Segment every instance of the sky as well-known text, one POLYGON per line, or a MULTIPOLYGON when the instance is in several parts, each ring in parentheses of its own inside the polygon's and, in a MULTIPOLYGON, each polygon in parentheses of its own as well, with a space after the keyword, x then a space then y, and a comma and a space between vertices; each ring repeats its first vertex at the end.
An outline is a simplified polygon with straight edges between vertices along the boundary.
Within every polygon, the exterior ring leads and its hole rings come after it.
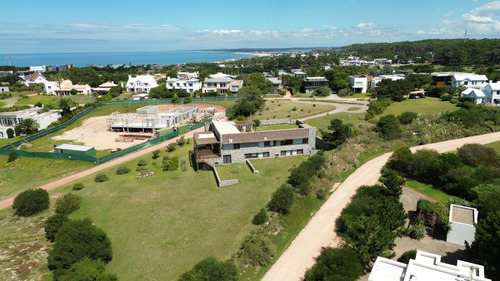
POLYGON ((12 1, 0 0, 0 54, 79 52, 129 52, 250 48, 327 47, 342 46, 357 43, 410 41, 439 38, 463 38, 467 30, 467 38, 500 38, 500 1, 462 0, 428 0, 412 1, 390 0, 285 0, 223 0, 159 0, 132 1, 128 0, 35 0, 12 1))

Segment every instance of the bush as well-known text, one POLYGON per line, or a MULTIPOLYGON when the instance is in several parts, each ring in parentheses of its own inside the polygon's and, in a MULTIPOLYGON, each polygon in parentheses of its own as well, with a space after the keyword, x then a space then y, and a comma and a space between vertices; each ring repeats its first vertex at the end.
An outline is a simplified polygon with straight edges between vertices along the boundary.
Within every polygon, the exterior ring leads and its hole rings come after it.
POLYGON ((313 267, 308 270, 307 271, 303 280, 305 281, 326 280, 356 281, 363 273, 363 268, 355 251, 349 248, 322 248, 320 256, 316 257, 316 262, 313 267))
POLYGON ((186 142, 185 138, 186 137, 182 136, 177 140, 177 144, 180 146, 183 146, 186 142))
POLYGON ((8 128, 6 132, 9 139, 14 137, 15 135, 15 133, 13 129, 12 128, 8 128))
POLYGON ((74 184, 72 189, 76 191, 79 190, 83 189, 84 187, 83 183, 76 183, 74 184))
POLYGON ((451 101, 453 98, 453 96, 449 94, 442 94, 440 97, 441 100, 444 101, 451 101))
POLYGON ((81 202, 81 198, 80 196, 69 193, 62 197, 58 198, 56 202, 55 212, 61 214, 69 214, 77 210, 80 206, 81 202))
POLYGON ((14 161, 18 159, 18 155, 14 152, 13 152, 8 155, 8 159, 7 162, 9 163, 14 161))
POLYGON ((407 264, 409 263, 410 259, 415 259, 417 251, 414 249, 412 250, 410 250, 403 253, 397 260, 399 262, 407 264))
POLYGON ((147 164, 148 163, 144 160, 139 160, 137 164, 137 166, 142 167, 142 166, 146 166, 147 164))
POLYGON ((345 88, 340 90, 337 92, 337 94, 339 97, 345 96, 349 96, 353 95, 353 93, 351 89, 349 88, 345 88))
POLYGON ((257 120, 253 120, 254 125, 255 127, 259 127, 261 123, 261 121, 256 119, 257 120))
POLYGON ((426 234, 425 227, 425 223, 423 220, 419 219, 417 219, 411 226, 409 230, 410 230, 409 235, 408 235, 410 238, 419 240, 424 238, 426 234))
POLYGON ((401 135, 400 122, 393 114, 381 117, 377 124, 376 131, 379 133, 380 137, 386 140, 391 140, 399 138, 401 135))
POLYGON ((276 251, 276 247, 268 238, 261 234, 249 235, 242 244, 240 250, 237 255, 240 260, 244 265, 261 266, 269 265, 276 251))
POLYGON ((412 123, 417 117, 418 116, 417 113, 413 112, 403 112, 402 114, 398 116, 398 120, 399 120, 401 124, 407 125, 412 123))
POLYGON ((60 228, 64 223, 69 221, 69 218, 64 214, 56 214, 46 219, 44 226, 45 232, 45 236, 50 242, 54 242, 56 234, 60 228))
POLYGON ((100 260, 93 260, 89 258, 84 258, 83 260, 71 265, 70 269, 58 278, 59 281, 88 281, 92 280, 107 281, 118 281, 116 274, 111 274, 105 273, 105 263, 100 260))
POLYGON ((129 173, 131 171, 130 168, 129 168, 125 166, 121 166, 117 169, 116 173, 117 175, 121 175, 129 173))
POLYGON ((266 222, 268 218, 267 216, 267 212, 266 212, 265 208, 262 208, 254 217, 252 221, 253 224, 256 225, 260 225, 266 222))
POLYGON ((175 151, 176 147, 176 144, 174 143, 169 143, 171 144, 167 145, 167 152, 171 152, 175 151))
POLYGON ((294 190, 289 184, 284 184, 278 188, 272 195, 271 199, 267 205, 268 210, 277 212, 283 214, 287 214, 290 210, 293 204, 294 200, 294 190))
POLYGON ((32 189, 22 192, 14 198, 13 208, 15 211, 15 215, 22 216, 30 216, 49 208, 49 195, 47 191, 39 188, 37 189, 32 189))
POLYGON ((498 167, 498 155, 493 148, 489 148, 480 144, 465 144, 457 150, 458 155, 464 164, 473 166, 478 167, 476 166, 498 167))
POLYGON ((323 88, 319 88, 314 91, 314 95, 317 96, 329 96, 331 92, 331 89, 328 87, 321 87, 323 88))
POLYGON ((97 176, 96 174, 95 181, 96 182, 104 182, 109 180, 108 176, 107 176, 104 174, 98 174, 97 176))
POLYGON ((238 280, 238 271, 236 266, 231 260, 225 261, 220 261, 212 257, 208 257, 198 263, 190 270, 181 275, 181 277, 177 280, 182 281, 234 281, 238 280))
POLYGON ((174 171, 178 169, 179 167, 179 160, 177 156, 175 157, 171 157, 165 156, 163 157, 162 166, 162 170, 165 171, 174 171))
POLYGON ((152 157, 154 159, 155 159, 159 158, 160 152, 160 150, 155 150, 154 152, 153 150, 152 157))
POLYGON ((87 219, 75 220, 69 221, 63 224, 56 235, 54 245, 48 256, 48 265, 49 269, 54 271, 54 275, 56 280, 62 275, 66 273, 68 269, 74 264, 87 258, 94 260, 100 260, 107 264, 112 258, 112 252, 111 243, 105 232, 93 225, 91 219, 87 219))

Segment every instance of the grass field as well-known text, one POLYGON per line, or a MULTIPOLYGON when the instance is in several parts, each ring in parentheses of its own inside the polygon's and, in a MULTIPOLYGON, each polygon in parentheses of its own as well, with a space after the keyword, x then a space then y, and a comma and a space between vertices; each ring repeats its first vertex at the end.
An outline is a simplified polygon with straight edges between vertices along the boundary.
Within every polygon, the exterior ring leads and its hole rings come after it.
POLYGON ((301 103, 289 101, 279 100, 274 100, 272 101, 267 101, 260 111, 258 111, 249 119, 257 119, 261 120, 272 119, 296 119, 313 115, 333 110, 336 109, 334 105, 323 104, 311 102, 312 103, 301 103))
POLYGON ((355 99, 362 98, 364 99, 369 98, 371 97, 371 93, 355 93, 355 94, 348 96, 344 96, 340 98, 346 98, 355 99))
MULTIPOLYGON (((341 119, 344 123, 348 124, 352 124, 365 123, 364 117, 365 113, 351 113, 345 112, 343 113, 337 113, 311 119, 306 120, 305 123, 312 126, 318 128, 316 129, 324 129, 326 130, 330 124, 331 120, 337 118, 341 119)), ((319 134, 319 130, 318 131, 319 134)))
POLYGON ((75 173, 92 167, 93 163, 82 161, 56 160, 40 158, 35 158, 19 157, 15 162, 7 163, 8 156, 0 155, 0 200, 14 195, 24 190, 37 187, 61 178, 71 175, 75 173))
MULTIPOLYGON (((59 96, 58 96, 57 96, 35 95, 37 96, 26 96, 23 98, 19 98, 17 102, 16 101, 16 105, 33 105, 39 102, 43 104, 53 103, 57 104, 57 103, 60 98, 59 96)), ((76 99, 75 100, 78 104, 82 104, 89 103, 94 101, 92 97, 93 96, 85 95, 71 95, 73 96, 68 96, 64 98, 76 99)))
POLYGON ((1 102, 0 103, 0 107, 4 107, 6 104, 7 103, 1 102))
POLYGON ((459 199, 459 198, 455 196, 449 195, 440 190, 433 188, 432 185, 425 184, 414 180, 408 179, 406 183, 406 186, 426 195, 432 198, 441 203, 445 206, 447 206, 450 198, 459 199))
POLYGON ((496 152, 500 154, 500 141, 496 142, 495 142, 485 145, 488 147, 493 148, 496 152))
POLYGON ((431 113, 442 113, 459 109, 457 106, 447 101, 442 101, 438 98, 428 97, 424 99, 407 99, 401 102, 394 102, 383 112, 382 116, 393 114, 397 116, 404 112, 410 111, 422 114, 431 113))
MULTIPOLYGON (((260 170, 260 174, 252 174, 246 165, 241 164, 243 169, 234 174, 229 166, 229 174, 238 178, 240 183, 231 187, 217 188, 212 171, 194 171, 189 167, 184 171, 162 172, 160 166, 162 156, 154 161, 150 155, 141 158, 148 162, 146 168, 156 172, 153 176, 137 179, 135 170, 138 159, 125 164, 133 170, 128 175, 115 175, 116 167, 103 172, 110 177, 109 182, 95 184, 93 175, 80 181, 86 186, 83 190, 76 192, 83 197, 83 206, 71 217, 89 217, 108 234, 113 244, 114 257, 107 270, 118 274, 120 280, 175 280, 182 273, 206 256, 214 256, 221 259, 227 259, 234 253, 246 235, 256 227, 251 224, 252 217, 269 201, 272 192, 287 179, 289 168, 299 163, 305 157, 290 157, 252 161, 256 168, 260 170)), ((192 147, 184 146, 169 154, 188 163, 188 152, 192 147)), ((65 193, 71 191, 71 185, 57 189, 57 193, 65 193)), ((168 154, 163 150, 161 156, 168 154)))

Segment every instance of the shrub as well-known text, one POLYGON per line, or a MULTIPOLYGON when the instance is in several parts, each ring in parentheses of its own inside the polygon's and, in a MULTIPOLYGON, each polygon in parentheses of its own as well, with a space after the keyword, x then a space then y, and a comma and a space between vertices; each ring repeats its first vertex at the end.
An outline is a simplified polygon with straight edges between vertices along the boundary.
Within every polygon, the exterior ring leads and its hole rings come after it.
POLYGON ((116 173, 117 175, 121 175, 126 174, 130 172, 130 168, 129 168, 125 166, 121 166, 117 169, 116 173))
POLYGON ((423 220, 419 219, 417 219, 411 226, 409 230, 410 230, 409 235, 410 238, 419 240, 424 238, 426 234, 425 227, 425 223, 423 220))
POLYGON ((480 144, 465 144, 457 150, 458 155, 464 164, 465 164, 477 167, 477 166, 498 167, 498 156, 496 152, 493 148, 489 148, 480 144))
POLYGON ((109 281, 117 281, 118 277, 114 274, 105 273, 105 263, 100 260, 93 260, 89 258, 84 258, 84 259, 74 264, 62 275, 57 279, 60 281, 86 281, 90 280, 109 281))
POLYGON ((83 183, 76 183, 74 184, 72 189, 76 191, 79 190, 83 189, 84 187, 83 183))
POLYGON ((104 174, 98 174, 97 176, 96 174, 95 181, 96 182, 104 182, 109 180, 108 176, 107 176, 104 174))
POLYGON ((162 170, 165 171, 174 171, 178 169, 179 167, 179 160, 177 156, 175 157, 171 157, 165 156, 163 157, 162 166, 162 170))
POLYGON ((407 264, 409 263, 410 259, 415 259, 417 251, 414 249, 412 250, 410 250, 403 253, 397 260, 399 262, 407 264))
POLYGON ((284 184, 278 188, 272 195, 271 199, 267 205, 268 210, 277 212, 283 214, 287 214, 290 210, 293 204, 294 198, 294 190, 289 184, 284 184))
POLYGON ((69 214, 77 210, 80 206, 81 202, 81 198, 80 196, 69 193, 57 199, 56 203, 55 212, 61 214, 69 214))
POLYGON ((319 88, 314 91, 314 95, 319 96, 326 96, 330 95, 331 91, 332 90, 328 87, 321 87, 323 88, 319 88))
POLYGON ((260 225, 266 222, 268 218, 267 216, 267 212, 266 212, 265 208, 262 208, 254 217, 252 221, 253 224, 256 225, 260 225))
POLYGON ((442 94, 440 97, 441 100, 444 101, 451 101, 453 98, 453 96, 449 94, 442 94))
POLYGON ((7 162, 9 163, 14 161, 18 159, 18 155, 14 152, 13 152, 8 155, 8 159, 7 162))
POLYGON ((276 251, 276 247, 268 238, 261 234, 249 235, 242 244, 240 249, 237 255, 240 260, 244 265, 261 266, 265 266, 269 264, 274 256, 276 251))
POLYGON ((418 116, 417 113, 413 112, 403 112, 402 114, 398 116, 398 118, 401 124, 407 125, 412 123, 417 117, 418 116))
POLYGON ((137 166, 141 166, 140 167, 148 165, 146 164, 148 163, 144 160, 139 160, 137 164, 137 166))
POLYGON ((15 136, 15 132, 12 128, 8 128, 6 132, 9 139, 14 137, 15 136))
POLYGON ((169 143, 171 144, 167 145, 167 152, 171 152, 175 151, 176 147, 176 144, 174 143, 169 143))
POLYGON ((160 150, 155 150, 154 152, 153 150, 152 157, 154 159, 155 159, 159 158, 160 152, 160 150))
POLYGON ((393 114, 382 117, 378 122, 377 125, 376 130, 383 139, 387 140, 391 140, 399 138, 401 135, 400 122, 393 114))
POLYGON ((60 228, 64 223, 69 221, 69 218, 64 214, 56 214, 46 219, 44 226, 45 232, 45 236, 50 242, 54 242, 56 234, 60 228))
POLYGON ((220 261, 212 257, 208 257, 198 263, 190 270, 182 274, 178 280, 181 281, 235 281, 239 278, 237 267, 231 260, 225 261, 220 261))
POLYGON ((261 123, 261 121, 256 119, 257 120, 253 120, 254 125, 255 127, 259 127, 261 123))
POLYGON ((183 146, 186 142, 185 138, 186 137, 182 136, 177 140, 177 144, 180 146, 183 146))
POLYGON ((307 271, 303 280, 305 281, 326 280, 356 281, 363 273, 363 268, 355 251, 349 248, 322 248, 320 256, 316 257, 316 262, 313 267, 308 270, 307 271))
POLYGON ((37 189, 32 189, 22 192, 14 198, 13 208, 15 211, 15 215, 22 216, 30 216, 49 208, 49 195, 47 191, 39 188, 37 189))
POLYGON ((351 89, 349 88, 345 88, 340 90, 337 92, 337 94, 339 97, 346 96, 351 96, 353 93, 351 89))
POLYGON ((72 220, 65 223, 60 228, 56 236, 54 245, 48 256, 48 265, 49 269, 54 271, 55 279, 66 273, 68 268, 72 265, 86 258, 94 260, 100 260, 107 264, 112 258, 112 252, 111 243, 105 232, 99 228, 93 225, 91 220, 87 218, 88 219, 72 220))

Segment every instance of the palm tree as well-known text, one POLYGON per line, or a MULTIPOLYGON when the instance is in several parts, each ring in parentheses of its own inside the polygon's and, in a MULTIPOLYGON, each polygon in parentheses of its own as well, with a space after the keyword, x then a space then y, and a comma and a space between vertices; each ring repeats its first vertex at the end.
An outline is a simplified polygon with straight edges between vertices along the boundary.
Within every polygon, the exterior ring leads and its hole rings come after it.
POLYGON ((23 120, 20 125, 21 129, 28 135, 32 134, 33 133, 39 128, 39 124, 34 120, 31 118, 27 118, 23 120))
POLYGON ((76 103, 76 102, 68 98, 61 98, 59 101, 59 108, 62 109, 62 114, 63 116, 69 113, 71 113, 71 107, 78 105, 76 103))

